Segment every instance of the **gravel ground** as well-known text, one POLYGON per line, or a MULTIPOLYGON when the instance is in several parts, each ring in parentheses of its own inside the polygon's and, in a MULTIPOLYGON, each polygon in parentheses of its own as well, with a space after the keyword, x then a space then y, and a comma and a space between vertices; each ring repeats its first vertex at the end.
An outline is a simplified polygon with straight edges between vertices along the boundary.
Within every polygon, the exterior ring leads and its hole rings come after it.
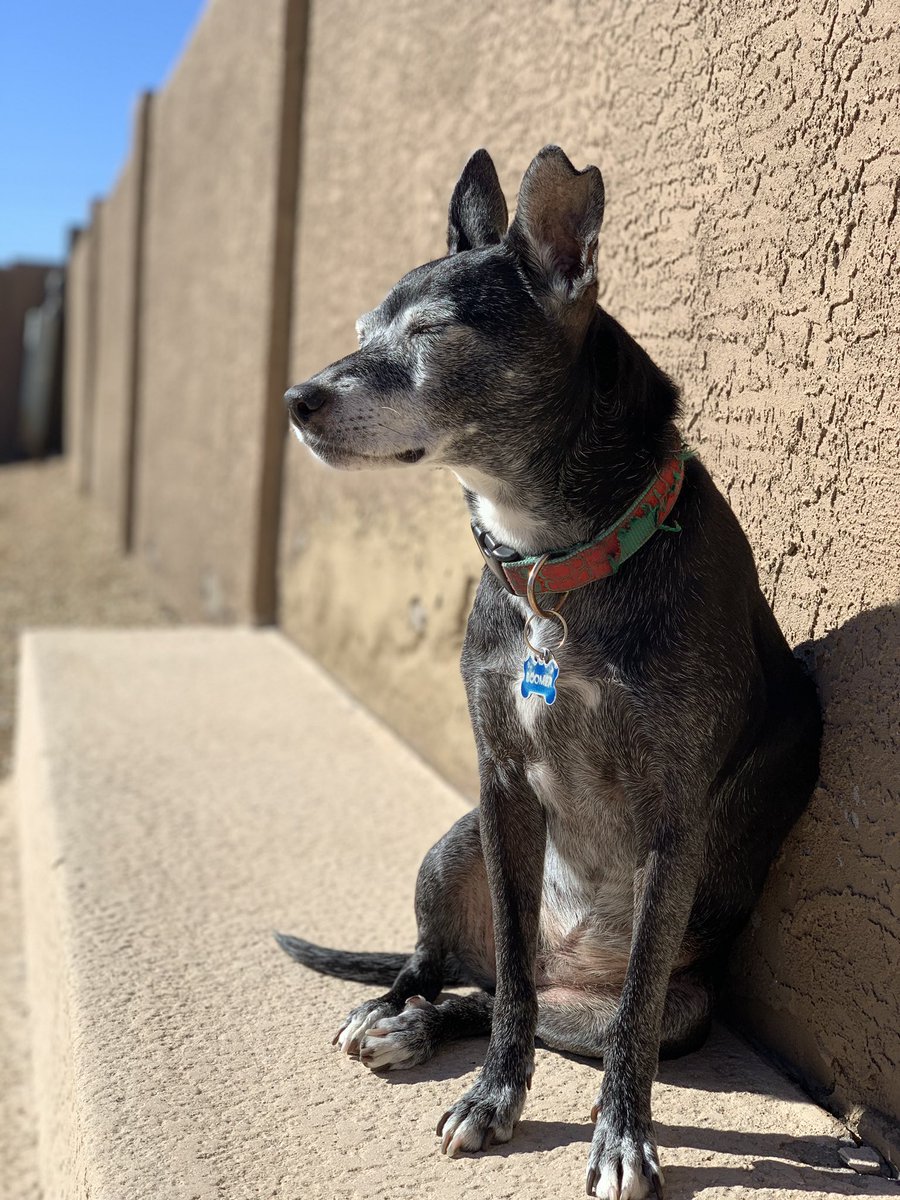
POLYGON ((61 459, 42 463, 0 467, 0 1200, 38 1200, 41 1194, 36 1175, 35 1128, 31 1105, 28 1016, 24 1001, 25 970, 22 952, 17 848, 9 775, 11 768, 19 633, 23 628, 39 626, 155 626, 174 623, 176 615, 161 602, 143 565, 116 552, 112 526, 96 507, 74 492, 67 464, 61 459))

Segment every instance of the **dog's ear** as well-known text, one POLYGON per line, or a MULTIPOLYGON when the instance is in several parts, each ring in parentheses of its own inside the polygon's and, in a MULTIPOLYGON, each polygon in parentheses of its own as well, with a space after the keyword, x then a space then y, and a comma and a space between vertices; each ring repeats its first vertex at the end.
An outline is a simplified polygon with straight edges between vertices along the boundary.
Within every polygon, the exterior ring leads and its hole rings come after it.
POLYGON ((469 159, 454 189, 449 206, 447 243, 449 255, 499 242, 506 231, 508 222, 508 210, 493 161, 486 150, 480 148, 469 159))
POLYGON ((567 304, 578 300, 597 283, 597 245, 604 212, 604 186, 600 170, 592 165, 578 172, 563 151, 555 145, 547 145, 539 152, 526 171, 520 188, 516 215, 509 232, 509 240, 539 292, 555 303, 567 304))

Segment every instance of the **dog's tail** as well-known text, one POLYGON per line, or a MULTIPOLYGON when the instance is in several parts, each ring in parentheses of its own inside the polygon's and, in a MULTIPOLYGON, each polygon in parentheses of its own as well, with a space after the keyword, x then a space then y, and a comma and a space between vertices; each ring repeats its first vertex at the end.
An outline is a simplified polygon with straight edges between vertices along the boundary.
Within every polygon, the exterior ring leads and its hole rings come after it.
MULTIPOLYGON (((354 982, 373 984, 390 985, 410 958, 410 954, 382 952, 356 952, 323 947, 294 936, 275 933, 275 939, 280 947, 292 958, 308 968, 323 974, 354 982)), ((467 982, 457 964, 450 960, 445 964, 444 983, 448 986, 458 986, 467 982)))
POLYGON ((410 956, 400 953, 360 952, 347 951, 320 946, 300 938, 275 932, 275 941, 289 956, 308 968, 323 974, 359 983, 391 984, 410 956))

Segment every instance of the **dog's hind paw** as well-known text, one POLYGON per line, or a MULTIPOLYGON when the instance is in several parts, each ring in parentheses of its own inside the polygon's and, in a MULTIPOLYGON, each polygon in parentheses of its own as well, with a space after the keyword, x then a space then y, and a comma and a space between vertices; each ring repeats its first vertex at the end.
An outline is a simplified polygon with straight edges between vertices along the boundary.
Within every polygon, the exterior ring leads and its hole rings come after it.
POLYGON ((354 1056, 359 1054, 363 1039, 370 1028, 383 1019, 395 1016, 401 1007, 391 1000, 377 999, 368 1001, 352 1011, 332 1041, 332 1045, 337 1045, 341 1052, 354 1056))
POLYGON ((368 1028, 361 1040, 359 1055, 361 1063, 374 1070, 393 1069, 405 1069, 422 1063, 432 1056, 439 1042, 440 1014, 435 1006, 420 996, 413 996, 407 1000, 403 1010, 395 1016, 384 1017, 368 1028))

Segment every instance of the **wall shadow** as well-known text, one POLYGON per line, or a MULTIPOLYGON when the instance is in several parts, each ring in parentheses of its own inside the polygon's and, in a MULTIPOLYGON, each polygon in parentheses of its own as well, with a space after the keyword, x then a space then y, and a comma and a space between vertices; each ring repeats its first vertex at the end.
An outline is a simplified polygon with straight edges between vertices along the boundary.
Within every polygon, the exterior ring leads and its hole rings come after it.
POLYGON ((900 1012, 890 975, 896 972, 896 946, 900 941, 900 666, 900 603, 876 607, 854 615, 821 637, 801 644, 794 652, 816 678, 825 719, 819 786, 772 868, 761 901, 731 956, 723 1012, 730 1023, 770 1050, 815 1098, 840 1114, 854 1105, 888 1112, 894 1122, 900 1117, 900 1079, 891 1075, 891 1062, 900 1061, 900 1012))

